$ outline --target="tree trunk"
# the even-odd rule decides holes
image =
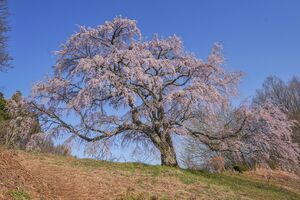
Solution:
[[[160,151],[161,155],[161,165],[166,166],[168,166],[177,167],[178,165],[176,158],[176,154],[175,151],[171,137],[172,136],[168,133],[163,135],[165,136],[163,137],[161,137]]]
[[[161,165],[166,166],[168,166],[177,167],[178,165],[176,158],[176,154],[175,153],[174,148],[173,146],[168,144],[169,145],[164,145],[161,149],[160,151],[161,155]]]
[[[152,134],[151,135],[151,139],[153,143],[157,148],[160,152],[161,156],[161,165],[166,166],[168,166],[177,167],[178,165],[176,158],[176,154],[175,151],[171,137],[169,133],[160,134],[160,137],[159,134],[154,133]]]

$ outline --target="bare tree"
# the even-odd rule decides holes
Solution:
[[[9,28],[7,24],[8,9],[7,8],[7,1],[5,0],[0,0],[0,71],[2,71],[10,67],[10,64],[11,58],[7,51],[7,38],[6,33],[8,32]]]
[[[146,144],[153,144],[160,152],[162,165],[178,166],[172,139],[172,134],[187,135],[192,135],[187,122],[195,117],[199,106],[208,114],[213,113],[215,108],[228,104],[229,98],[236,94],[236,89],[241,73],[226,72],[222,67],[223,62],[222,49],[217,43],[213,48],[207,62],[202,61],[192,54],[187,52],[183,47],[182,42],[178,37],[172,36],[166,39],[160,39],[156,34],[151,41],[143,41],[140,31],[136,25],[136,21],[118,17],[96,28],[81,27],[79,32],[75,34],[63,45],[61,50],[57,52],[58,58],[55,68],[54,76],[47,81],[36,84],[33,89],[33,105],[40,113],[41,119],[47,127],[58,134],[69,133],[90,143],[94,143],[96,147],[105,147],[118,138],[127,139]],[[69,115],[77,118],[71,121],[65,117]]]

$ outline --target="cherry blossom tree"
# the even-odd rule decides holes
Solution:
[[[221,156],[225,158],[227,167],[232,167],[236,164],[244,164],[251,168],[260,165],[272,165],[283,169],[296,171],[299,170],[300,158],[300,149],[298,144],[292,141],[293,130],[297,121],[289,120],[287,115],[280,108],[269,101],[265,101],[265,103],[260,105],[256,104],[249,105],[245,104],[234,109],[223,108],[219,112],[215,112],[216,114],[209,117],[202,113],[200,117],[192,121],[191,126],[193,134],[197,140],[198,147],[193,144],[194,148],[192,152],[189,146],[186,148],[190,153],[189,157],[196,158],[195,163],[200,162],[196,159],[205,154],[205,159],[209,159],[214,156]]]
[[[223,68],[222,46],[218,44],[214,45],[207,61],[203,61],[184,49],[181,39],[174,35],[164,39],[156,35],[149,41],[144,40],[134,20],[118,17],[95,28],[80,27],[79,31],[70,37],[57,53],[58,57],[54,70],[54,75],[44,82],[37,83],[33,88],[33,104],[36,110],[40,112],[41,120],[57,134],[70,133],[72,138],[76,137],[102,148],[101,144],[119,137],[128,138],[135,141],[153,144],[160,153],[162,165],[178,166],[171,135],[188,135],[192,134],[187,122],[197,116],[199,106],[207,115],[215,113],[215,108],[228,105],[229,97],[236,95],[236,89],[242,73],[236,72],[227,72]],[[77,117],[71,121],[67,116]]]
[[[267,101],[271,101],[273,104],[278,106],[291,120],[295,120],[298,122],[294,128],[293,133],[293,140],[299,144],[300,144],[300,78],[296,76],[293,77],[287,82],[282,81],[280,78],[273,76],[268,76],[264,82],[261,89],[257,90],[256,95],[253,101],[257,104],[263,104]]]

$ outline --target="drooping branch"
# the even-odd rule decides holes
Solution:
[[[186,51],[183,47],[181,40],[175,35],[162,40],[155,35],[151,41],[142,41],[140,31],[136,25],[136,21],[117,17],[113,21],[107,22],[103,25],[95,28],[87,28],[83,27],[68,40],[57,53],[58,59],[55,68],[54,76],[47,81],[36,84],[33,90],[33,96],[34,102],[42,101],[44,105],[34,105],[40,113],[42,118],[49,121],[52,127],[57,129],[62,128],[82,139],[88,141],[95,141],[119,135],[140,134],[148,138],[161,153],[163,163],[167,162],[171,165],[177,165],[174,149],[171,138],[171,134],[191,134],[186,125],[188,121],[197,117],[195,111],[199,106],[204,107],[207,114],[212,113],[215,107],[220,107],[228,103],[230,97],[234,95],[241,74],[228,72],[222,69],[222,56],[219,50],[219,45],[214,46],[207,62],[202,61]],[[67,116],[72,116],[76,119],[71,123],[67,120]]]

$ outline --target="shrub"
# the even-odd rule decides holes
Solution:
[[[242,173],[249,170],[249,167],[245,164],[235,164],[233,167],[234,170],[240,173]]]
[[[277,164],[275,160],[270,160],[268,161],[267,162],[267,163],[270,168],[270,169],[275,170],[277,166]]]
[[[220,173],[221,172],[225,171],[225,162],[223,157],[221,156],[215,156],[210,159],[208,165],[209,163],[209,167],[211,171]]]
[[[68,156],[72,155],[71,154],[70,148],[63,144],[61,144],[56,146],[53,142],[51,138],[52,137],[48,137],[38,138],[37,137],[33,139],[32,144],[33,142],[32,148],[28,148],[25,150],[30,150],[37,151],[43,153],[55,154],[57,155]],[[30,147],[29,145],[28,147]]]

